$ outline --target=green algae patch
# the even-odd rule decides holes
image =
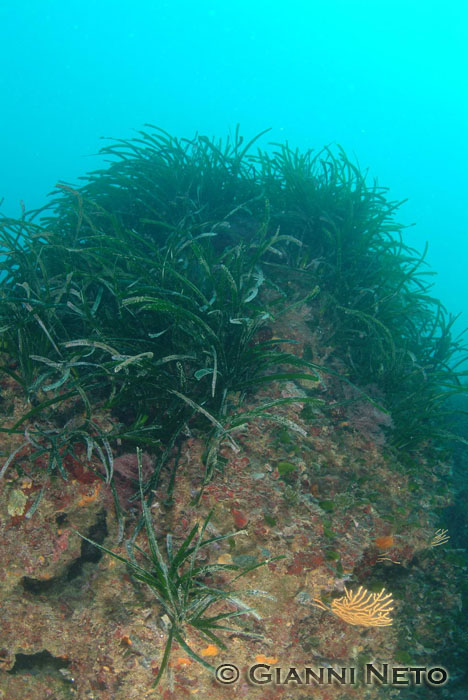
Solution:
[[[24,512],[26,505],[28,499],[24,492],[18,489],[13,489],[10,494],[7,506],[7,511],[10,516],[22,516]]]
[[[287,430],[281,430],[278,434],[278,440],[281,444],[288,445],[294,442],[292,438]]]
[[[279,461],[276,466],[280,476],[284,476],[293,472],[297,469],[297,466],[290,462],[286,461]]]
[[[332,512],[334,509],[334,504],[332,500],[323,500],[319,502],[320,509],[321,508],[326,512]]]
[[[339,551],[331,550],[326,552],[325,557],[328,560],[333,561],[337,561],[340,559],[340,555]]]

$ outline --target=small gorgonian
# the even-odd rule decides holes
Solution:
[[[331,612],[346,622],[353,625],[359,625],[367,627],[384,626],[392,625],[393,619],[389,617],[389,613],[393,610],[393,600],[391,592],[384,595],[385,587],[378,593],[371,593],[361,585],[356,592],[348,591],[345,586],[345,595],[339,598],[334,599],[329,607],[318,599],[314,598],[316,606],[320,608]]]

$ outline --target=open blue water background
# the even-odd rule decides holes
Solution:
[[[382,185],[389,187],[391,199],[410,199],[400,211],[400,221],[417,224],[406,231],[406,242],[422,250],[429,241],[428,261],[437,273],[434,292],[453,313],[463,312],[457,328],[468,326],[468,173],[468,3],[463,0],[441,2],[413,0],[372,1],[364,0],[215,1],[109,0],[0,0],[0,193],[3,214],[20,216],[20,199],[28,209],[40,206],[58,179],[76,183],[78,176],[99,165],[100,136],[128,137],[149,121],[178,136],[192,137],[196,132],[223,137],[239,123],[246,138],[270,126],[272,130],[260,143],[286,140],[302,149],[337,143]]]

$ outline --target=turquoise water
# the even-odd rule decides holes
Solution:
[[[410,225],[405,240],[421,250],[429,242],[428,260],[437,273],[435,291],[453,313],[464,312],[458,328],[468,325],[465,262],[468,249],[468,216],[465,204],[467,180],[468,138],[467,56],[468,6],[461,0],[453,2],[344,0],[271,2],[242,0],[231,4],[212,1],[189,2],[84,0],[2,0],[0,7],[0,87],[2,99],[0,114],[0,197],[4,197],[3,214],[20,215],[20,199],[28,209],[40,206],[58,179],[75,183],[79,175],[99,165],[100,136],[127,137],[147,121],[158,125],[175,135],[190,137],[196,132],[223,137],[239,123],[246,138],[271,126],[262,143],[287,140],[303,149],[337,142],[398,199],[409,198],[399,217]]]

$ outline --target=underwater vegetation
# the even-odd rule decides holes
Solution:
[[[465,349],[461,336],[453,337],[454,318],[432,294],[423,256],[403,243],[403,227],[396,219],[399,203],[388,201],[386,189],[371,183],[340,148],[301,153],[282,143],[253,151],[259,135],[246,144],[237,130],[230,140],[178,139],[150,125],[132,140],[114,140],[102,150],[110,164],[84,177],[80,186],[58,185],[48,206],[17,219],[0,218],[0,368],[5,399],[14,386],[13,419],[0,427],[12,446],[0,465],[0,479],[15,465],[18,472],[34,473],[43,483],[25,517],[32,517],[50,480],[78,473],[110,485],[122,538],[129,506],[139,515],[127,559],[98,544],[99,548],[126,563],[135,578],[151,587],[169,620],[168,637],[157,681],[166,667],[174,638],[195,659],[204,663],[185,643],[185,625],[190,625],[223,649],[216,631],[227,620],[249,612],[232,593],[204,582],[216,570],[194,562],[200,550],[230,534],[203,540],[209,517],[175,549],[168,534],[165,551],[157,541],[149,509],[163,482],[165,506],[176,500],[182,444],[193,436],[204,438],[196,503],[227,461],[226,450],[239,454],[245,425],[263,420],[277,422],[282,449],[290,450],[289,433],[304,434],[304,429],[281,411],[286,404],[302,405],[301,419],[312,419],[319,406],[324,410],[328,381],[343,397],[330,410],[347,409],[365,433],[367,413],[372,412],[368,441],[387,445],[401,460],[418,454],[439,454],[455,438],[448,421],[457,411],[453,397],[466,395],[465,372],[458,369]],[[310,310],[308,326],[327,350],[326,359],[294,338],[277,336],[273,328],[304,305]],[[122,497],[122,454],[134,452],[135,447],[145,449],[145,467],[123,476],[135,486],[127,504]],[[276,464],[293,506],[301,485],[295,455]],[[297,394],[268,395],[267,388],[277,384],[297,388]],[[205,615],[218,602],[231,603],[235,610]],[[380,625],[388,625],[389,601],[384,597]],[[139,531],[146,537],[149,554],[134,544]],[[321,497],[322,512],[331,514],[335,501]],[[369,606],[382,601],[366,590]],[[362,603],[349,597],[341,605]],[[213,565],[219,570],[237,568],[229,565]],[[235,509],[239,523],[247,518]]]
[[[430,293],[423,257],[402,242],[402,226],[394,220],[399,204],[387,201],[385,189],[371,184],[341,149],[301,153],[279,144],[270,152],[250,153],[258,136],[245,145],[238,132],[224,143],[199,136],[191,140],[174,138],[155,127],[128,141],[118,140],[103,149],[111,165],[88,175],[80,189],[58,184],[53,201],[43,210],[25,215],[21,220],[1,219],[2,275],[0,308],[2,371],[14,379],[32,407],[27,416],[40,425],[36,439],[50,444],[50,468],[63,469],[52,432],[71,433],[66,442],[72,445],[76,432],[89,435],[88,449],[98,449],[107,479],[112,475],[112,463],[92,416],[98,405],[110,409],[115,419],[113,438],[122,437],[139,445],[174,444],[187,422],[198,420],[215,440],[227,437],[241,419],[233,416],[245,394],[280,366],[294,366],[314,380],[321,369],[313,359],[281,352],[281,339],[268,337],[269,323],[295,305],[309,301],[317,311],[315,324],[346,368],[347,378],[362,387],[371,387],[393,422],[390,440],[395,447],[411,450],[428,441],[435,445],[447,438],[441,424],[450,395],[466,392],[454,358],[467,349],[451,333],[454,319]],[[82,416],[81,425],[44,425],[65,401]],[[18,431],[26,416],[7,430]],[[207,476],[212,476],[213,464],[207,464]]]
[[[258,613],[240,599],[246,595],[267,595],[257,590],[228,590],[225,581],[223,588],[216,587],[208,580],[223,572],[237,573],[230,584],[255,569],[282,557],[275,557],[255,565],[242,568],[233,564],[214,564],[200,563],[197,559],[201,549],[221,541],[246,533],[242,530],[220,536],[203,538],[213,512],[208,514],[201,526],[195,525],[176,550],[171,534],[166,535],[166,552],[164,557],[158,544],[150,512],[141,491],[144,524],[150,552],[146,553],[135,543],[129,549],[130,559],[126,559],[83,536],[89,542],[127,565],[136,580],[146,584],[155,595],[168,619],[168,636],[160,667],[153,686],[158,684],[168,664],[174,638],[189,656],[211,670],[215,669],[188,645],[185,638],[187,627],[191,627],[209,642],[222,649],[227,648],[219,635],[220,631],[237,632],[236,628],[227,625],[240,616],[251,615],[259,619]],[[207,615],[211,608],[221,602],[229,604],[232,610]],[[145,566],[134,558],[134,549],[143,555]],[[141,486],[141,450],[137,449],[140,480]]]

